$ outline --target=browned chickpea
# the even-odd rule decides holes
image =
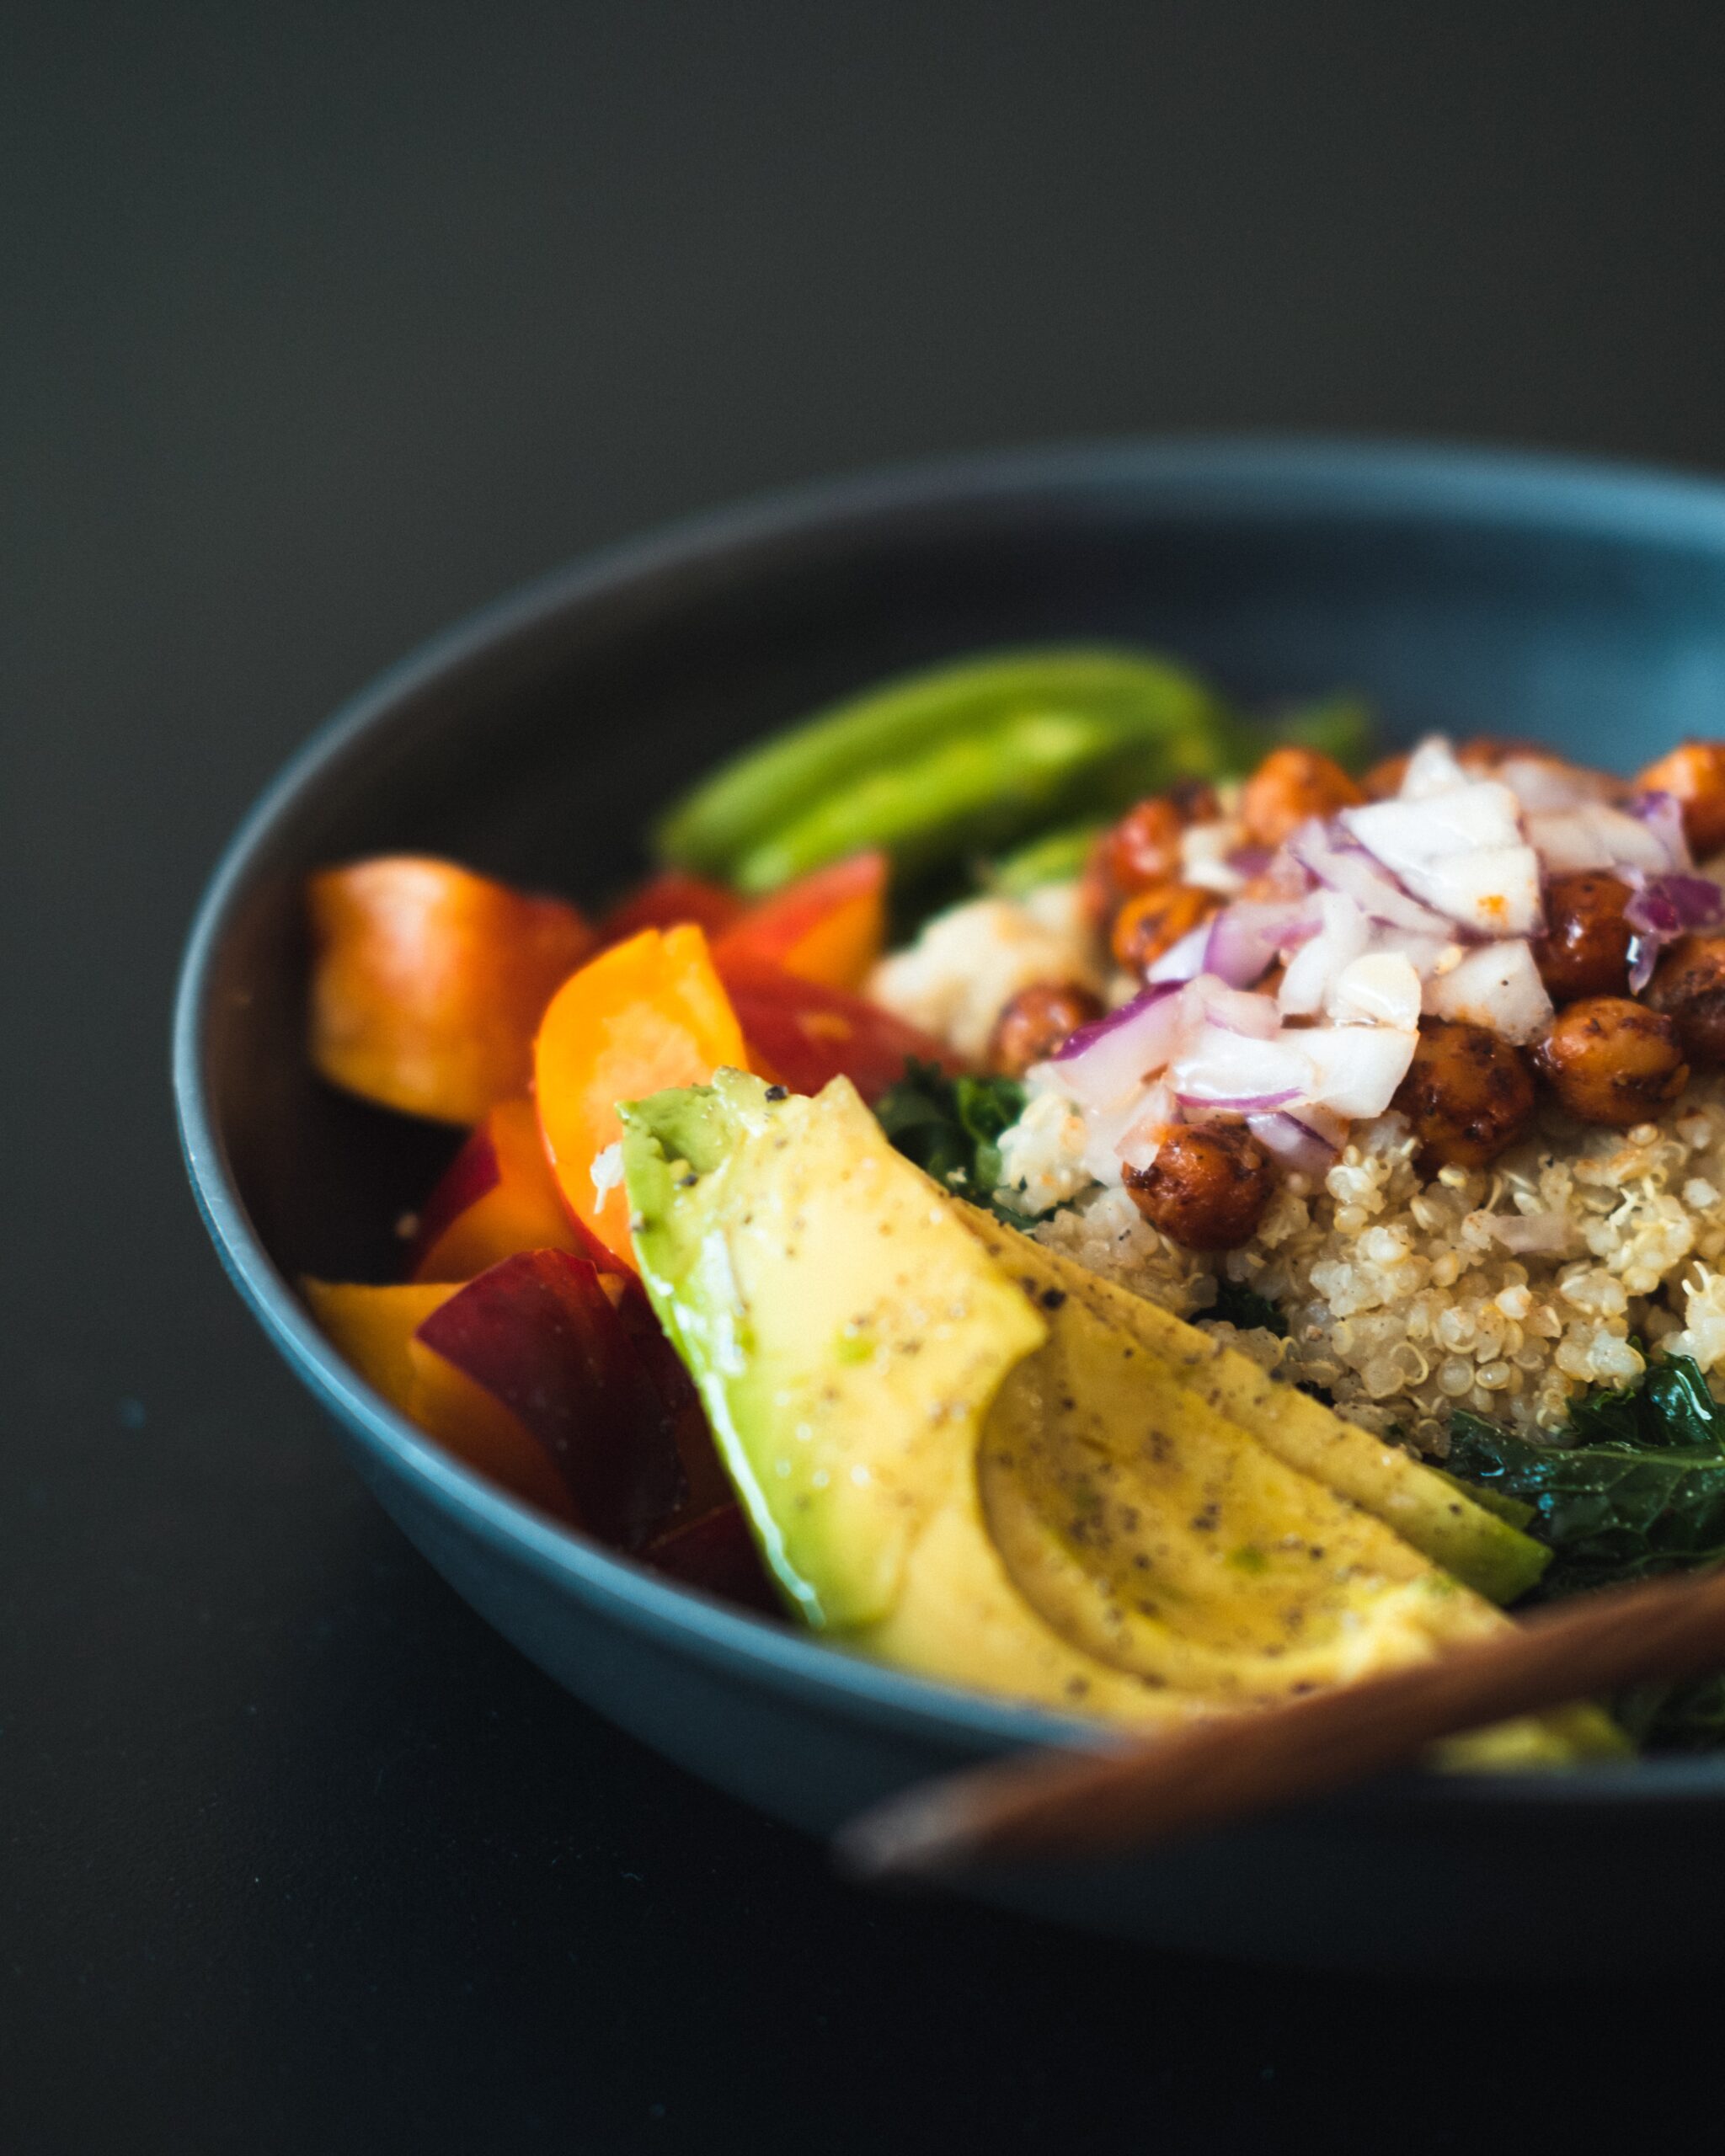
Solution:
[[[1681,805],[1685,835],[1696,858],[1704,861],[1725,850],[1725,742],[1703,742],[1690,740],[1645,769],[1636,782],[1639,791],[1664,791],[1674,795]]]
[[[1374,801],[1391,798],[1399,794],[1410,760],[1407,753],[1404,752],[1382,760],[1372,766],[1361,780],[1362,789],[1368,798]]]
[[[1311,749],[1289,744],[1273,750],[1242,788],[1239,813],[1251,841],[1269,847],[1279,847],[1299,825],[1312,817],[1327,818],[1345,807],[1362,803],[1366,797],[1356,782],[1335,760]]]
[[[1552,877],[1544,894],[1547,931],[1532,945],[1539,972],[1554,1002],[1562,1005],[1585,997],[1626,994],[1633,931],[1623,916],[1631,891],[1618,878],[1589,870]]]
[[[1055,1052],[1076,1029],[1104,1016],[1103,1000],[1080,983],[1036,983],[1016,993],[1002,1008],[990,1040],[987,1059],[992,1070],[1015,1079]]]
[[[1216,894],[1193,886],[1169,883],[1129,899],[1114,920],[1109,943],[1115,960],[1124,969],[1142,975],[1169,949],[1206,920],[1221,903]]]
[[[1674,1022],[1685,1055],[1692,1065],[1709,1067],[1725,1063],[1725,936],[1690,936],[1681,938],[1664,954],[1645,994],[1647,1003]]]
[[[1176,1125],[1162,1140],[1148,1170],[1126,1169],[1124,1181],[1141,1214],[1171,1240],[1190,1250],[1207,1251],[1236,1248],[1256,1231],[1271,1195],[1274,1177],[1265,1150],[1241,1124]]]
[[[1188,827],[1220,819],[1220,805],[1213,788],[1204,781],[1183,781],[1163,792],[1139,802],[1101,837],[1093,851],[1085,879],[1086,897],[1093,918],[1104,922],[1126,899],[1179,878],[1182,865],[1182,838]]]
[[[1523,738],[1478,735],[1464,741],[1456,750],[1456,760],[1462,768],[1476,775],[1487,775],[1496,771],[1504,761],[1513,758],[1530,758],[1549,763],[1558,761],[1544,745]]]
[[[1625,1129],[1656,1117],[1681,1091],[1690,1076],[1676,1025],[1671,1018],[1626,997],[1593,997],[1573,1003],[1555,1018],[1534,1053],[1538,1067],[1565,1108],[1580,1120]]]
[[[1487,1028],[1466,1023],[1422,1019],[1413,1059],[1391,1104],[1407,1117],[1421,1144],[1423,1163],[1429,1171],[1447,1166],[1482,1167],[1519,1139],[1530,1122],[1536,1103],[1535,1085],[1525,1059],[1514,1045]]]

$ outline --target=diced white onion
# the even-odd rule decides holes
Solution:
[[[1422,1004],[1422,984],[1418,973],[1405,955],[1373,952],[1358,958],[1342,969],[1332,981],[1324,1003],[1327,1014],[1340,1023],[1384,1025],[1407,1029],[1417,1027]]]
[[[1423,1001],[1424,1012],[1436,1017],[1488,1027],[1513,1043],[1522,1043],[1535,1037],[1551,1019],[1554,1009],[1527,942],[1518,939],[1487,945],[1470,953],[1453,970],[1426,982]]]
[[[1417,1032],[1382,1026],[1315,1027],[1291,1035],[1312,1068],[1312,1077],[1304,1094],[1307,1102],[1351,1118],[1376,1116],[1387,1109],[1411,1063],[1418,1038]]]
[[[1549,875],[1637,867],[1654,874],[1671,868],[1669,850],[1658,830],[1642,820],[1608,805],[1593,803],[1563,811],[1531,813],[1526,819],[1527,836]]]
[[[1430,735],[1420,743],[1410,755],[1399,794],[1404,801],[1416,801],[1456,789],[1468,783],[1468,775],[1455,758],[1451,743],[1443,735]]]
[[[1278,1006],[1285,1016],[1310,1017],[1322,1010],[1332,981],[1343,969],[1366,952],[1371,936],[1371,923],[1354,900],[1343,893],[1327,890],[1322,894],[1320,932],[1297,950],[1289,962],[1277,995]]]
[[[1494,775],[1516,794],[1525,815],[1578,808],[1590,803],[1608,803],[1623,790],[1621,782],[1605,772],[1582,767],[1555,756],[1522,752],[1507,756],[1498,765]]]

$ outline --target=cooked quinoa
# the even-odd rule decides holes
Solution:
[[[1507,1422],[1537,1438],[1561,1431],[1575,1395],[1592,1385],[1622,1386],[1644,1369],[1638,1342],[1691,1356],[1720,1390],[1725,1367],[1725,1078],[1695,1081],[1664,1118],[1622,1132],[1578,1123],[1547,1103],[1531,1135],[1482,1171],[1447,1167],[1426,1182],[1414,1168],[1415,1142],[1399,1113],[1361,1123],[1321,1185],[1288,1177],[1248,1245],[1212,1258],[1183,1251],[1145,1220],[1124,1188],[1092,1185],[1077,1202],[1034,1223],[1037,1239],[1183,1315],[1199,1319],[1215,1299],[1218,1272],[1274,1302],[1288,1323],[1289,1337],[1221,1326],[1242,1349],[1294,1381],[1325,1387],[1348,1418],[1439,1456],[1447,1449],[1449,1415],[1460,1407]],[[1026,1125],[1037,1131],[1044,1193],[1060,1181],[1045,1097],[1033,1102],[1003,1149],[1009,1174]]]

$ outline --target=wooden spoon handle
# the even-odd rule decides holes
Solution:
[[[1725,1665],[1725,1572],[1599,1592],[1550,1609],[1439,1658],[1264,1710],[1204,1719],[1175,1732],[1099,1752],[1042,1751],[1023,1754],[913,1789],[862,1815],[840,1832],[834,1853],[846,1870],[871,1878],[932,1874],[967,1860],[1108,1855],[1332,1790],[1413,1758],[1434,1739],[1656,1678],[1675,1678]]]

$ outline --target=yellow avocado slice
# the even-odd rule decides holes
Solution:
[[[1158,1721],[1250,1705],[1413,1660],[1509,1621],[1377,1518],[1288,1460],[1146,1345],[1137,1298],[1069,1283],[1049,1254],[1003,1229],[1001,1241],[895,1152],[849,1084],[836,1080],[816,1098],[779,1097],[745,1073],[720,1072],[713,1084],[626,1107],[624,1164],[643,1282],[695,1380],[764,1554],[791,1603],[838,1643],[927,1675],[1125,1721]],[[1509,1757],[1573,1751],[1567,1732],[1505,1733]]]
[[[1345,1421],[1323,1403],[1274,1377],[1238,1350],[959,1200],[959,1215],[990,1255],[1044,1306],[1060,1310],[1055,1326],[1076,1322],[1081,1310],[1128,1334],[1162,1385],[1176,1390],[1190,1412],[1216,1412],[1246,1429],[1277,1457],[1380,1519],[1455,1577],[1497,1604],[1512,1603],[1535,1584],[1550,1560],[1546,1548],[1405,1452]]]

